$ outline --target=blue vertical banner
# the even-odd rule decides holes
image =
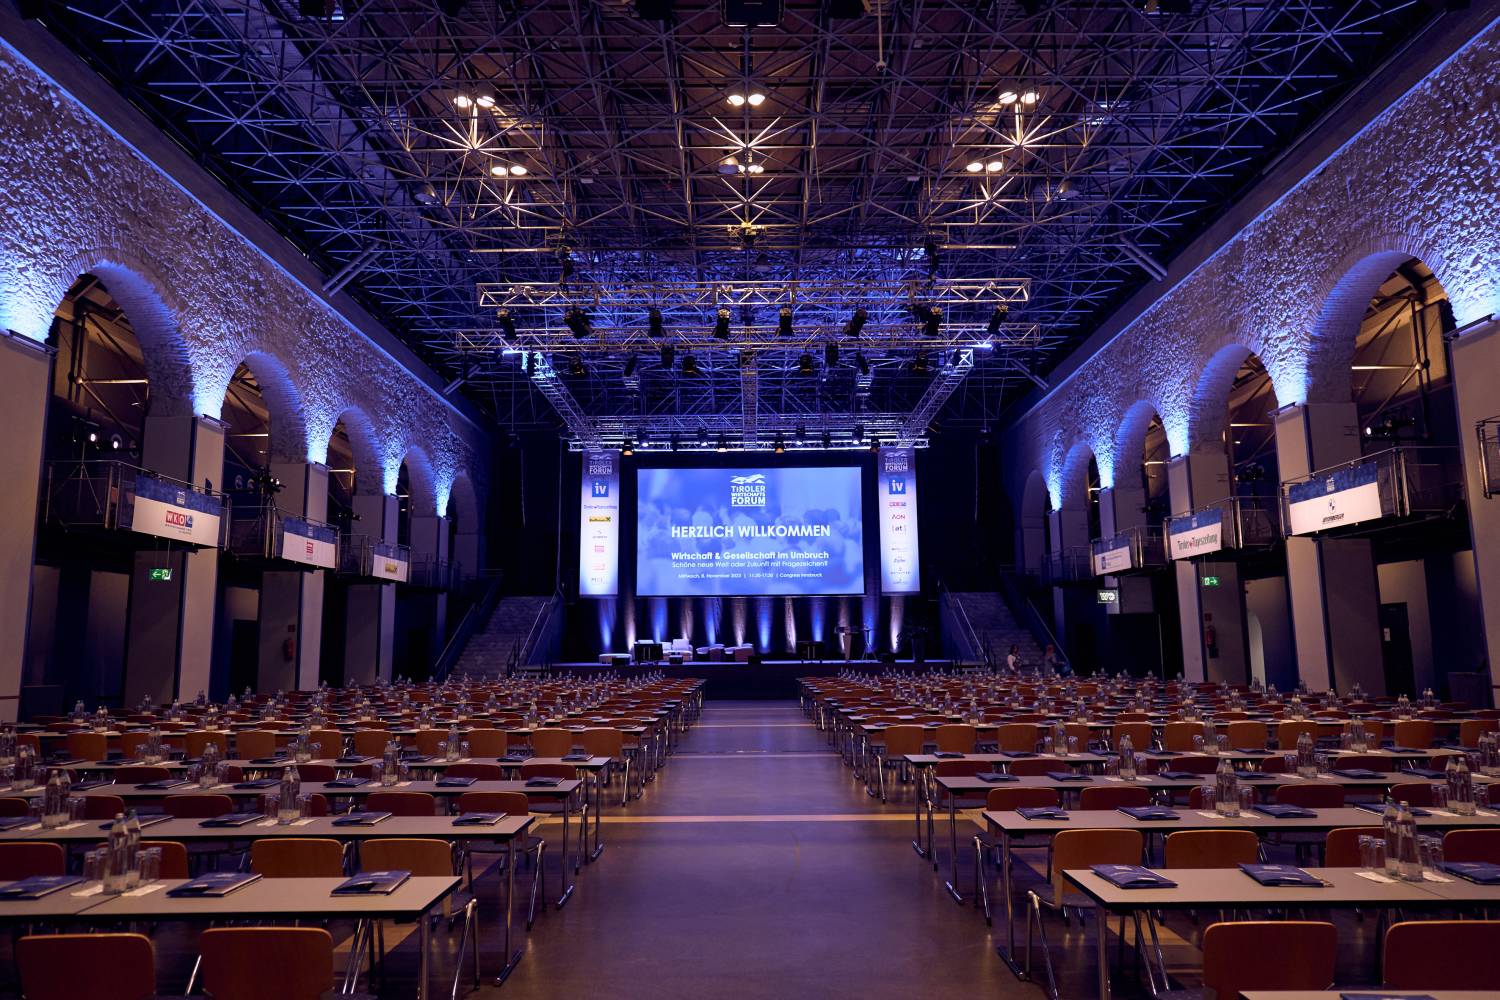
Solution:
[[[917,529],[917,497],[914,461],[915,449],[908,447],[880,447],[878,454],[878,497],[881,575],[881,590],[887,594],[917,593],[920,589],[920,577]]]
[[[620,512],[620,473],[621,453],[616,449],[583,452],[580,519],[579,595],[586,597],[617,597],[619,576],[618,563]]]

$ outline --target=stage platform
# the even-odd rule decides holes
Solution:
[[[847,668],[872,673],[891,671],[915,671],[947,670],[959,665],[946,659],[921,661],[899,660],[894,662],[778,659],[755,662],[695,661],[677,665],[661,663],[625,664],[614,666],[586,662],[553,664],[547,669],[587,676],[614,671],[623,674],[661,670],[669,678],[703,678],[706,682],[706,696],[713,698],[738,699],[775,699],[794,698],[797,693],[796,679],[805,676],[832,676]]]

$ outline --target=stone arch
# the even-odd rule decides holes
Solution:
[[[1018,512],[1017,554],[1023,570],[1032,573],[1040,571],[1045,559],[1048,533],[1047,517],[1051,507],[1051,499],[1044,476],[1040,470],[1033,470],[1026,479]]]
[[[1096,461],[1091,447],[1086,441],[1077,441],[1069,448],[1062,463],[1060,475],[1060,509],[1086,510],[1089,500],[1087,479],[1089,462]]]
[[[1255,352],[1241,344],[1232,344],[1218,350],[1205,364],[1194,392],[1190,413],[1189,434],[1189,452],[1202,448],[1220,448],[1228,421],[1228,402],[1235,378],[1244,362]]]
[[[1331,282],[1321,290],[1315,301],[1321,303],[1310,333],[1305,362],[1305,399],[1309,402],[1349,402],[1354,388],[1350,366],[1354,357],[1357,335],[1371,299],[1392,272],[1405,261],[1423,254],[1403,248],[1388,248],[1365,251],[1347,258]]]
[[[349,407],[340,413],[329,428],[328,433],[330,437],[339,423],[343,423],[353,453],[356,472],[356,492],[363,495],[378,495],[386,492],[384,462],[377,444],[378,439],[371,419],[358,407]],[[327,442],[323,441],[325,456]]]
[[[438,513],[434,469],[431,461],[424,449],[417,445],[410,445],[400,463],[406,465],[409,491],[409,508],[412,516],[432,516]]]
[[[113,248],[101,248],[78,255],[52,282],[50,300],[54,306],[63,301],[76,277],[89,273],[97,276],[126,314],[140,347],[152,388],[151,409],[156,416],[184,416],[205,413],[217,415],[220,399],[204,398],[179,318],[168,302],[168,285],[153,266],[135,255]]]
[[[1147,432],[1153,418],[1160,419],[1159,409],[1152,402],[1142,399],[1131,404],[1123,416],[1113,442],[1115,481],[1119,482],[1122,470],[1133,469],[1138,473],[1144,455]]]
[[[286,365],[273,354],[262,351],[252,351],[231,369],[231,376],[241,363],[253,374],[269,413],[270,421],[270,456],[274,461],[305,462],[309,453],[309,437],[302,395]]]
[[[449,490],[449,508],[453,513],[452,518],[457,531],[463,533],[477,533],[479,529],[479,508],[477,494],[474,484],[466,473],[460,472],[454,479]]]

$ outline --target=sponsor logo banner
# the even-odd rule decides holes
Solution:
[[[620,471],[621,455],[617,449],[583,452],[583,477],[581,493],[579,566],[579,596],[609,597],[618,594],[618,517],[620,510]]]
[[[1357,466],[1341,469],[1330,475],[1295,484],[1288,488],[1288,511],[1291,534],[1306,534],[1356,524],[1386,516],[1382,501],[1377,463],[1368,462]]]
[[[223,507],[219,499],[184,487],[178,487],[146,475],[137,475],[135,482],[135,490],[128,521],[129,530],[196,545],[213,547],[218,545]]]
[[[1110,541],[1108,548],[1094,550],[1092,557],[1093,571],[1095,575],[1111,575],[1129,570],[1133,568],[1129,538],[1118,538]]]
[[[1172,559],[1180,559],[1217,552],[1224,548],[1222,508],[1216,507],[1201,511],[1186,517],[1173,517],[1169,522],[1167,537],[1168,556]]]
[[[879,482],[877,489],[881,559],[881,585],[883,592],[890,594],[917,593],[920,589],[919,541],[916,527],[917,495],[914,464],[916,451],[911,448],[881,447],[878,454],[877,467]]]
[[[372,546],[371,559],[371,575],[377,578],[403,583],[409,581],[409,562],[405,554],[399,546],[388,543],[377,543]]]
[[[300,518],[286,517],[282,521],[282,530],[280,557],[286,560],[325,569],[336,569],[337,547],[337,530],[329,526],[312,524]]]

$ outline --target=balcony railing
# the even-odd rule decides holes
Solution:
[[[1112,537],[1092,541],[1090,569],[1093,576],[1112,576],[1160,569],[1167,563],[1161,526],[1139,525],[1125,530]]]
[[[1500,493],[1500,415],[1477,422],[1476,428],[1479,444],[1482,483],[1484,499],[1489,499]]]
[[[1301,535],[1344,530],[1378,520],[1435,514],[1451,510],[1464,499],[1460,458],[1456,447],[1401,445],[1323,470],[1282,485],[1283,525],[1286,535]]]
[[[1092,583],[1093,575],[1090,564],[1090,547],[1081,545],[1068,547],[1057,551],[1047,553],[1042,561],[1041,574],[1043,583],[1053,586]]]
[[[336,527],[321,521],[285,515],[272,503],[243,503],[234,507],[229,530],[229,550],[239,556],[256,559],[285,561],[312,569],[336,569],[339,564],[339,534]]]
[[[440,560],[418,555],[410,564],[410,584],[417,587],[434,590],[450,591],[460,589],[464,580],[461,565],[455,560]]]
[[[1187,514],[1168,517],[1164,532],[1168,559],[1178,559],[1209,555],[1222,550],[1267,548],[1281,541],[1281,505],[1279,496],[1239,496],[1225,499],[1199,508]]]
[[[66,529],[96,529],[131,532],[199,547],[222,548],[227,541],[230,509],[226,495],[161,475],[153,471],[111,460],[53,462],[48,465],[44,516],[47,522]]]
[[[363,534],[347,534],[341,540],[341,553],[338,565],[341,574],[379,579],[393,582],[406,583],[410,578],[411,557],[409,546],[380,541]]]

